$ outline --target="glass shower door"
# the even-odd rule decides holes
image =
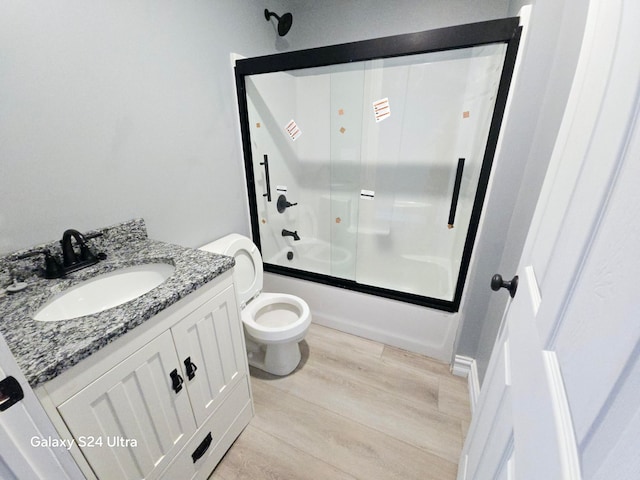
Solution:
[[[330,173],[329,195],[331,200],[331,208],[329,220],[331,239],[331,270],[333,276],[355,281],[358,250],[359,203],[361,188],[360,174],[362,166],[362,140],[363,90],[365,79],[365,64],[359,62],[355,64],[336,66],[330,70],[330,146],[331,150],[329,159]]]
[[[355,280],[359,283],[447,300],[453,300],[459,270],[482,165],[506,48],[503,44],[493,45],[366,62],[363,95],[365,113],[362,118],[360,184],[357,232],[357,262]],[[375,105],[383,101],[386,109],[382,119],[375,117]]]
[[[246,82],[246,94],[252,153],[251,165],[254,181],[256,215],[259,226],[259,242],[264,263],[326,275],[332,275],[331,239],[329,230],[330,202],[330,167],[327,160],[330,156],[329,121],[330,84],[328,75],[314,69],[301,71],[279,72],[251,76]]]
[[[261,249],[266,270],[448,310],[457,310],[479,221],[516,49],[507,41],[493,41],[473,46],[459,45],[454,48],[335,63],[278,70],[271,62],[297,63],[314,64],[301,51],[239,62],[248,73],[238,73],[244,146],[254,239]],[[518,24],[512,18],[504,21],[505,32]],[[493,22],[488,30],[492,36],[496,26]],[[350,45],[344,58],[353,55]],[[463,32],[469,26],[453,28]],[[410,46],[416,37],[408,35]]]

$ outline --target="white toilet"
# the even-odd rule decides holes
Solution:
[[[234,257],[236,262],[233,275],[245,333],[249,364],[266,372],[276,375],[287,375],[297,367],[301,359],[301,353],[298,343],[304,338],[311,322],[311,312],[305,301],[293,295],[262,292],[263,280],[263,265],[260,252],[250,239],[238,234],[231,234],[201,247],[202,250]]]

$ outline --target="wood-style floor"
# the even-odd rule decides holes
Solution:
[[[209,478],[219,480],[252,479],[363,479],[401,479],[440,480],[455,479],[463,441],[470,419],[470,413],[466,380],[449,374],[449,366],[425,357],[313,324],[302,344],[303,360],[295,372],[285,377],[276,377],[251,369],[251,382],[254,398],[255,416]]]

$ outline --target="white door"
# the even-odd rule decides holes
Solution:
[[[0,412],[0,479],[7,480],[45,479],[49,478],[64,479],[83,479],[84,477],[64,448],[51,448],[41,445],[50,439],[59,438],[56,432],[16,363],[2,336],[0,334],[0,381],[11,376],[17,381],[24,393],[24,398]],[[4,404],[9,401],[6,397],[0,397],[0,403]]]
[[[635,282],[640,268],[640,58],[637,51],[640,44],[640,4],[634,0],[592,0],[576,76],[554,152],[518,269],[519,286],[505,316],[461,458],[458,478],[485,480],[493,478],[535,479],[640,479],[640,295]]]

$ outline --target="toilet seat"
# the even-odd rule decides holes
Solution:
[[[264,343],[278,343],[287,341],[302,340],[310,323],[310,309],[305,301],[296,296],[282,293],[271,293],[261,292],[263,284],[263,267],[261,255],[254,243],[248,238],[238,234],[230,234],[225,237],[201,247],[201,249],[234,257],[236,263],[233,274],[237,297],[240,304],[242,319],[248,334],[258,341]]]
[[[231,234],[201,247],[202,250],[234,257],[236,263],[233,270],[234,284],[241,311],[241,320],[244,328],[248,362],[252,366],[274,375],[288,375],[298,367],[302,358],[299,342],[303,340],[312,319],[308,304],[297,296],[281,293],[271,293],[261,292],[263,284],[263,266],[260,252],[250,239],[238,234]]]
[[[253,299],[242,311],[242,320],[246,328],[247,333],[257,340],[264,343],[276,343],[302,340],[309,326],[310,310],[306,302],[296,296],[280,293],[263,293]]]

